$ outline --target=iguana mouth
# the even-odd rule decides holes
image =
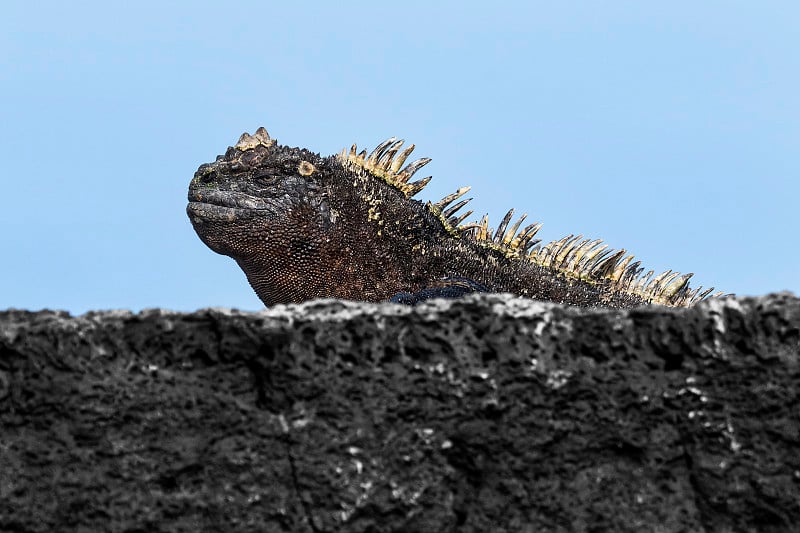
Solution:
[[[188,216],[208,220],[227,220],[231,221],[259,214],[267,214],[270,206],[262,199],[245,193],[234,191],[222,191],[209,189],[199,190],[190,190],[188,197],[189,202],[187,209]]]
[[[222,207],[259,210],[260,209],[266,209],[270,206],[264,199],[241,192],[227,190],[216,190],[212,189],[202,190],[195,189],[189,191],[188,200],[192,203],[199,203],[210,204]]]
[[[220,221],[228,221],[232,222],[242,219],[244,214],[249,212],[249,210],[245,210],[216,205],[202,202],[190,202],[187,206],[187,214],[193,222]]]

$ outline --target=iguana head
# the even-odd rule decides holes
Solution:
[[[187,212],[200,238],[216,252],[238,258],[246,256],[251,247],[261,242],[264,236],[259,230],[275,231],[274,222],[283,220],[286,215],[311,204],[319,205],[323,200],[320,195],[320,185],[313,176],[320,161],[320,157],[305,150],[280,148],[262,127],[252,136],[245,133],[234,147],[229,147],[224,156],[218,156],[215,162],[201,165],[190,182]]]
[[[413,239],[415,245],[420,243],[415,227],[430,232],[432,214],[418,202],[398,201],[409,193],[374,178],[379,169],[353,163],[358,157],[337,156],[323,157],[304,149],[281,146],[262,127],[253,135],[245,134],[216,161],[199,167],[189,186],[187,213],[201,240],[217,253],[228,255],[237,261],[260,298],[267,305],[327,297],[373,300],[385,299],[406,288],[410,258],[403,258],[413,245],[404,246],[403,239]],[[428,160],[420,160],[407,166],[406,178]],[[391,210],[392,227],[386,227],[384,215]]]

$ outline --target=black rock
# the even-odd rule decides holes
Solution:
[[[622,311],[576,309],[496,295],[481,295],[411,307],[322,300],[253,314],[215,309],[186,314],[155,310],[140,312],[92,312],[76,318],[62,312],[0,311],[0,531],[236,531],[457,532],[622,531],[789,532],[800,528],[800,300],[789,294],[710,301],[684,311],[659,307]]]

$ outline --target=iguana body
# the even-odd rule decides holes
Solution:
[[[435,296],[454,296],[473,291],[507,292],[526,297],[575,305],[627,308],[652,302],[672,306],[687,306],[707,296],[711,291],[689,290],[688,275],[667,272],[653,279],[652,272],[642,275],[642,267],[623,251],[613,252],[601,243],[572,236],[542,246],[534,237],[541,225],[535,223],[518,231],[524,215],[509,228],[514,210],[508,213],[496,231],[489,230],[486,216],[479,223],[460,224],[469,213],[456,214],[468,200],[456,201],[467,191],[466,187],[434,204],[411,199],[431,178],[410,182],[412,175],[430,159],[421,159],[403,166],[414,145],[401,151],[403,141],[389,139],[368,155],[353,149],[326,158],[307,150],[280,146],[262,127],[253,136],[246,134],[213,163],[201,165],[190,184],[187,212],[198,235],[212,250],[232,257],[240,265],[259,297],[268,306],[325,297],[372,301],[394,300],[409,303]]]

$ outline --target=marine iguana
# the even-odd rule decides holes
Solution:
[[[423,157],[403,166],[415,146],[393,137],[379,144],[369,155],[355,146],[326,158],[308,150],[279,145],[262,126],[252,135],[246,133],[215,162],[199,166],[189,186],[187,213],[200,239],[214,251],[236,259],[259,298],[268,306],[325,297],[372,301],[392,301],[411,304],[433,297],[453,297],[476,291],[507,292],[530,298],[583,306],[626,308],[652,303],[683,308],[709,296],[713,290],[689,289],[689,275],[670,271],[654,276],[623,250],[613,251],[600,241],[571,235],[544,245],[535,237],[541,226],[538,222],[519,229],[526,215],[511,223],[515,210],[509,210],[496,229],[490,228],[486,215],[479,222],[462,223],[473,211],[460,212],[469,199],[461,199],[470,187],[464,187],[434,203],[412,199],[432,178],[409,181],[431,159]]]

